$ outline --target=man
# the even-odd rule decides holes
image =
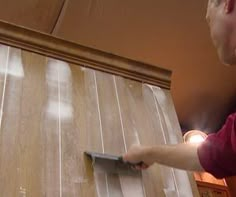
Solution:
[[[176,168],[195,171],[202,171],[204,170],[214,175],[215,177],[220,178],[236,175],[236,113],[232,113],[228,118],[225,124],[218,133],[209,135],[205,142],[198,146],[187,144],[168,145],[146,146],[133,146],[123,157],[124,160],[133,163],[137,163],[141,161],[145,164],[136,167],[139,169],[145,169],[156,162],[158,163]],[[236,65],[236,0],[209,0],[206,18],[209,24],[211,36],[218,53],[219,58],[224,64],[231,65]]]

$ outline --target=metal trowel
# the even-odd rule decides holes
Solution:
[[[97,172],[108,173],[121,174],[136,175],[140,174],[140,171],[136,170],[135,169],[134,167],[138,165],[142,165],[144,163],[142,162],[136,164],[132,164],[128,162],[124,162],[121,156],[117,156],[113,155],[99,153],[93,152],[85,152],[85,155],[89,157],[91,159],[93,168],[95,169],[93,170]]]

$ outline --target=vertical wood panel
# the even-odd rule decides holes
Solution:
[[[41,119],[42,108],[44,97],[43,91],[44,87],[44,74],[45,58],[41,57],[25,52],[21,52],[17,49],[10,49],[9,61],[8,65],[6,86],[4,100],[3,116],[1,128],[0,169],[1,173],[0,180],[0,193],[4,194],[4,196],[22,196],[26,195],[33,196],[42,196],[43,192],[41,178],[43,158],[39,155],[43,150],[41,145],[42,141],[40,137]],[[41,65],[38,67],[33,67],[32,64],[36,64]]]
[[[172,133],[176,134],[176,138],[178,139],[178,143],[182,142],[183,140],[181,130],[178,119],[177,114],[176,114],[174,105],[171,93],[170,92],[170,91],[165,90],[161,90],[165,93],[168,103],[167,102],[166,106],[168,110],[169,118],[173,128]],[[193,195],[194,196],[198,197],[199,195],[199,194],[198,190],[197,185],[192,172],[187,172],[189,181],[190,185],[191,184],[190,188],[191,187]],[[178,184],[181,184],[182,180],[181,178],[179,181],[180,183]],[[184,173],[183,171],[182,173]]]
[[[11,60],[12,50],[8,51],[9,60],[6,65],[7,67],[5,71],[6,76],[6,80],[4,81],[4,85],[6,89],[3,90],[2,97],[3,107],[2,111],[1,128],[1,160],[0,158],[1,166],[1,175],[0,179],[1,183],[1,193],[5,194],[8,196],[14,196],[19,195],[20,189],[19,176],[20,170],[19,166],[18,143],[18,132],[20,121],[20,98],[22,86],[22,80],[14,77],[14,76],[9,75],[8,71],[10,66],[12,66]]]
[[[1,109],[0,110],[3,110],[2,105],[3,105],[2,101],[4,86],[7,83],[5,82],[7,75],[6,68],[8,68],[9,58],[9,53],[10,47],[4,45],[0,45],[0,105]]]
[[[117,86],[120,97],[121,109],[124,122],[125,133],[128,146],[134,143],[138,144],[139,143],[143,145],[152,145],[156,144],[158,139],[155,136],[154,132],[156,132],[157,126],[152,120],[152,114],[149,112],[145,102],[145,97],[144,99],[142,84],[134,81],[129,80],[125,80],[119,77]],[[153,197],[158,195],[159,196],[164,196],[163,188],[163,184],[160,175],[160,169],[158,165],[154,165],[149,169],[143,172],[143,180],[145,191],[147,196]]]
[[[119,115],[118,103],[117,102],[113,76],[111,75],[100,72],[96,72],[97,83],[98,91],[99,104],[101,112],[102,132],[103,132],[104,148],[106,153],[117,155],[121,155],[125,150],[124,145],[124,141],[122,135],[122,128]]]
[[[160,115],[160,111],[156,104],[156,102],[153,93],[152,86],[145,84],[144,86],[143,84],[143,89],[144,99],[148,110],[151,115],[150,118],[152,122],[156,125],[154,130],[153,131],[153,137],[157,140],[156,144],[165,144],[169,141],[169,137],[166,133],[166,126],[165,121]],[[163,190],[166,196],[179,196],[178,187],[177,187],[173,169],[162,165],[160,165],[160,169],[161,169],[159,174],[162,178],[163,184]]]
[[[61,192],[61,161],[60,163],[61,155],[59,149],[61,145],[59,140],[60,134],[60,128],[59,122],[60,124],[59,109],[59,100],[58,77],[58,66],[53,65],[53,59],[47,59],[46,76],[46,90],[47,96],[45,100],[45,106],[43,118],[42,122],[43,128],[42,132],[43,140],[43,144],[45,151],[43,155],[45,158],[44,167],[44,171],[42,175],[44,182],[44,189],[45,195],[52,196],[60,196]]]
[[[92,164],[85,163],[83,151],[89,150],[90,141],[95,149],[95,150],[99,151],[101,142],[99,134],[99,130],[94,128],[99,128],[98,115],[95,97],[94,85],[92,71],[73,65],[64,65],[64,68],[60,72],[61,85],[60,90],[61,106],[66,106],[68,112],[68,116],[61,117],[62,141],[62,178],[63,196],[95,196],[95,185],[91,167],[85,166]],[[63,111],[61,111],[62,115]]]
[[[96,80],[98,93],[98,97],[101,117],[101,126],[103,138],[104,146],[104,152],[115,155],[120,155],[125,152],[125,147],[124,140],[122,134],[122,127],[119,114],[119,108],[116,95],[116,91],[113,76],[111,75],[100,72],[96,72]],[[122,195],[121,187],[118,174],[106,174],[107,189],[108,195],[112,195],[114,191],[114,194],[118,197]]]
[[[42,152],[45,151],[42,145],[41,124],[43,107],[44,103],[45,95],[45,57],[40,56],[30,53],[22,51],[22,67],[14,67],[14,71],[18,73],[18,77],[24,77],[22,81],[22,89],[20,99],[21,112],[19,117],[20,121],[18,132],[18,141],[15,142],[18,146],[18,154],[19,160],[18,167],[20,191],[21,196],[34,196],[39,197],[44,195],[42,176],[43,167],[42,165],[45,161]],[[37,67],[31,65],[38,65]],[[16,97],[17,95],[11,95]]]
[[[125,151],[130,148],[131,145],[136,144],[140,144],[139,135],[138,137],[137,129],[135,124],[135,120],[133,116],[132,111],[130,108],[133,106],[128,102],[133,102],[133,98],[131,96],[124,79],[120,77],[114,77],[114,81],[115,85],[117,101],[119,106],[119,112],[120,118],[122,125],[122,134],[124,138],[125,147]],[[124,196],[132,196],[141,197],[145,196],[145,193],[143,185],[141,173],[137,173],[136,175],[120,175],[120,178],[121,188]]]
[[[174,144],[181,143],[183,140],[181,136],[181,130],[177,120],[177,117],[174,111],[172,100],[169,92],[163,90],[157,87],[152,86],[152,90],[156,100],[157,106],[157,110],[159,110],[161,118],[162,119],[164,120],[166,126],[166,130],[165,131],[168,137],[168,139],[167,143],[170,144]],[[174,177],[176,182],[176,187],[180,196],[187,197],[194,196],[193,191],[191,187],[191,183],[190,180],[194,177],[190,177],[186,171],[179,170],[177,169],[173,169],[174,173]]]

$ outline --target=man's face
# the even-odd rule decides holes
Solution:
[[[232,23],[232,15],[226,13],[224,5],[225,4],[225,0],[209,0],[208,5],[206,18],[210,28],[211,37],[214,44],[217,50],[220,60],[225,64],[236,64],[235,48],[235,44],[233,39],[235,39],[234,31]]]

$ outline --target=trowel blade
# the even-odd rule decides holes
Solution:
[[[85,152],[85,154],[91,158],[94,171],[104,173],[122,174],[129,175],[139,175],[141,172],[134,169],[131,167],[133,166],[128,163],[125,163],[122,158],[123,157],[106,154],[104,154],[93,152]]]

